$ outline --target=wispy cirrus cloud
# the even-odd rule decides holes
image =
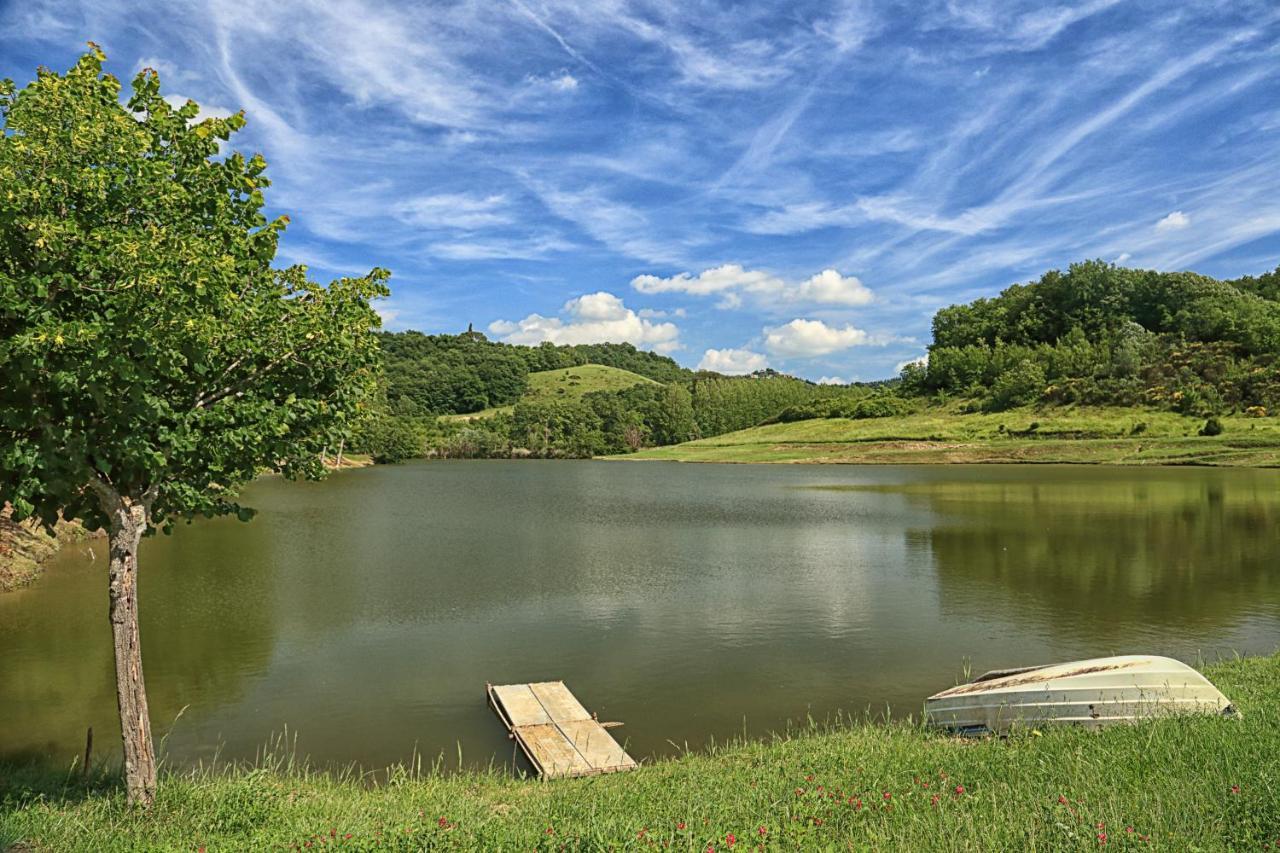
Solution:
[[[0,75],[29,81],[37,65],[66,68],[89,36],[105,46],[117,76],[155,66],[173,103],[191,96],[211,115],[245,109],[249,123],[234,145],[268,157],[272,212],[291,215],[280,261],[309,261],[316,276],[390,266],[396,293],[384,307],[395,326],[454,332],[471,320],[514,324],[505,334],[550,339],[609,332],[671,349],[685,364],[768,365],[814,377],[887,376],[920,352],[932,312],[1088,256],[1231,277],[1280,263],[1280,114],[1270,94],[1280,80],[1280,12],[1272,2],[1160,4],[1153,0],[927,0],[909,10],[892,0],[774,3],[531,0],[491,3],[279,0],[247,7],[232,0],[175,0],[163,8],[118,0],[30,0],[0,5]],[[607,318],[586,316],[581,294],[621,293],[629,300]]]

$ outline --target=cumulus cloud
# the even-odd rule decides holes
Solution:
[[[557,344],[617,343],[626,342],[662,353],[672,352],[680,348],[678,327],[669,322],[656,323],[644,318],[625,306],[622,299],[611,293],[601,291],[571,299],[563,306],[560,317],[547,317],[534,313],[519,321],[497,320],[489,325],[488,330],[505,342],[530,345],[548,341]]]
[[[786,324],[765,329],[765,344],[770,353],[782,357],[793,357],[804,358],[822,355],[862,345],[883,345],[886,341],[847,324],[841,327],[831,326],[820,320],[795,319]]]
[[[1158,232],[1162,232],[1180,230],[1188,227],[1191,223],[1191,218],[1179,209],[1170,213],[1156,223],[1155,228]]]
[[[698,370],[707,370],[732,375],[748,374],[768,367],[767,359],[765,355],[744,349],[707,349],[698,366]]]
[[[895,373],[899,373],[908,366],[913,365],[924,367],[928,365],[929,358],[927,353],[916,358],[903,361],[896,364],[894,369]]]
[[[797,290],[802,300],[820,303],[853,306],[866,305],[875,299],[873,293],[855,276],[844,276],[834,269],[826,269],[804,281]]]
[[[850,306],[865,305],[874,300],[874,294],[855,276],[845,276],[834,269],[826,269],[798,283],[790,282],[774,274],[759,270],[749,270],[737,264],[725,264],[694,275],[687,272],[664,278],[649,274],[637,276],[630,282],[637,291],[648,294],[680,292],[696,296],[720,296],[718,306],[722,308],[738,308],[742,303],[743,295],[750,295],[762,302],[778,304],[801,302]]]
[[[817,380],[817,384],[822,385],[845,385],[850,384],[849,381],[841,377],[835,376],[822,376]]]

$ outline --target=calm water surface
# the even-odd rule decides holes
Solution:
[[[562,678],[600,718],[626,721],[619,733],[636,756],[670,753],[676,745],[783,728],[788,721],[867,709],[917,712],[925,695],[955,683],[968,659],[975,670],[1115,653],[1148,652],[1181,657],[1274,652],[1280,640],[1280,472],[1027,466],[870,467],[734,466],[590,462],[440,462],[345,472],[319,484],[258,481],[245,496],[261,513],[252,523],[205,521],[144,542],[141,565],[142,633],[153,720],[171,761],[182,764],[212,757],[248,758],[276,732],[297,732],[298,750],[320,762],[386,763],[445,754],[449,763],[511,762],[513,748],[484,702],[484,683]],[[69,763],[93,724],[100,748],[117,743],[103,547],[97,543],[67,549],[35,587],[0,598],[0,755]]]

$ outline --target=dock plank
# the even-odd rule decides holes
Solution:
[[[591,715],[561,681],[487,686],[488,700],[541,777],[548,778],[584,776],[635,769],[638,765],[596,719]]]
[[[589,775],[594,769],[585,756],[579,752],[555,724],[521,726],[516,736],[522,738],[530,753],[536,757],[536,764],[542,775],[553,778],[564,776]]]
[[[582,720],[562,723],[558,726],[565,736],[593,769],[601,772],[634,767],[635,762],[603,727],[593,720]]]
[[[591,716],[562,682],[541,682],[528,685],[531,691],[541,704],[551,720],[558,723],[591,719]]]
[[[495,686],[492,689],[506,713],[509,723],[513,727],[548,724],[554,722],[531,689],[529,684]]]

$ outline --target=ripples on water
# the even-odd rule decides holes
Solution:
[[[1274,651],[1280,644],[1280,471],[1022,466],[881,467],[735,466],[584,462],[418,463],[345,472],[321,484],[255,483],[246,498],[262,512],[252,523],[202,522],[145,542],[141,559],[142,633],[153,719],[160,733],[188,705],[167,741],[172,761],[246,757],[284,726],[299,733],[298,749],[316,759],[376,765],[443,753],[473,764],[511,760],[512,747],[483,701],[483,683],[563,678],[590,709],[628,724],[618,732],[637,756],[671,752],[673,745],[778,729],[791,720],[869,709],[916,713],[925,695],[956,682],[968,658],[974,670],[1125,652],[1196,655]],[[114,732],[114,692],[101,544],[65,551],[34,588],[0,597],[0,752],[68,762],[82,744],[85,727]]]

